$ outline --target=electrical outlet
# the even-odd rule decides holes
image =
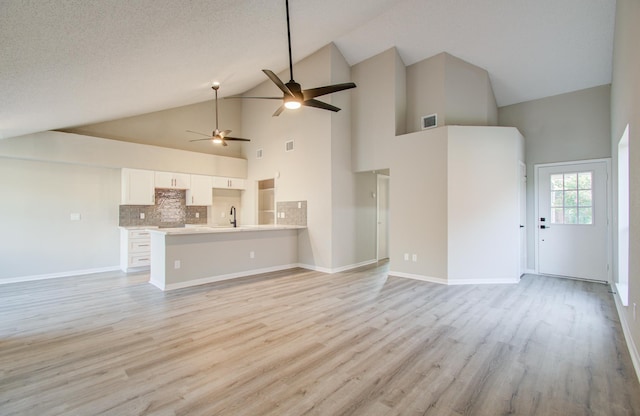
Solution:
[[[300,202],[298,202],[298,209],[301,209],[302,207],[302,203]]]
[[[180,269],[181,267],[181,261],[179,260],[175,260],[174,263],[174,269]]]
[[[140,215],[140,219],[143,220],[145,219],[145,213],[141,212]]]
[[[409,253],[404,253],[404,260],[407,261],[409,260]]]
[[[250,251],[249,256],[251,259],[255,258],[255,253],[254,251]]]
[[[417,254],[413,254],[412,256],[412,260],[413,262],[417,262]]]
[[[223,212],[225,211],[221,212],[221,218],[225,218],[225,212]]]
[[[70,220],[73,221],[78,221],[82,218],[81,217],[80,213],[71,213],[70,216]]]

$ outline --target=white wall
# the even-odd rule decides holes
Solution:
[[[522,148],[523,136],[514,128],[486,127],[450,127],[448,138],[448,275],[449,283],[460,282],[517,282],[520,276],[519,267],[519,166],[518,161],[523,159]]]
[[[0,141],[0,157],[16,158],[119,168],[124,167],[163,171],[190,173],[206,175],[238,177],[242,178],[246,177],[247,163],[245,159],[213,155],[166,148],[99,138],[69,133],[50,131],[6,139]]]
[[[396,99],[397,89],[402,83],[397,81],[397,77],[404,77],[404,74],[397,74],[399,57],[396,50],[392,48],[351,67],[352,79],[358,86],[352,93],[352,150],[353,170],[357,172],[377,170],[388,168],[388,155],[395,145],[396,125],[396,110],[398,106]]]
[[[597,87],[499,108],[499,125],[516,127],[525,138],[527,174],[527,223],[528,269],[534,270],[535,231],[534,204],[535,189],[534,184],[534,164],[547,163],[611,157],[610,132],[610,87],[605,85]]]
[[[204,102],[151,113],[67,129],[64,131],[85,135],[144,144],[152,144],[164,147],[234,157],[245,157],[243,151],[244,147],[238,142],[229,141],[227,146],[214,145],[208,141],[193,142],[189,140],[198,139],[204,137],[185,131],[190,130],[210,135],[215,128],[215,109],[213,99]],[[241,99],[218,99],[219,125],[220,130],[232,130],[231,136],[242,137],[240,114],[241,114]],[[214,98],[214,92],[208,86],[203,88]],[[218,95],[223,98],[224,88],[222,85]]]
[[[407,86],[406,90],[407,104],[406,123],[408,132],[416,132],[422,130],[421,121],[421,117],[433,114],[437,114],[437,126],[445,126],[446,101],[445,66],[446,56],[445,52],[410,65],[406,69]]]
[[[390,256],[390,269],[393,274],[427,277],[446,281],[447,271],[447,128],[443,127],[395,137],[393,151],[388,154],[388,161],[390,168],[390,225],[389,234]],[[404,260],[404,253],[417,254],[417,262]]]
[[[497,124],[497,106],[487,71],[460,59],[447,53],[441,53],[406,67],[407,121],[407,132],[413,132],[421,130],[421,117],[436,113],[438,114],[438,126],[453,125],[488,126]]]
[[[351,166],[351,92],[334,94],[319,98],[326,101],[330,100],[333,105],[342,108],[340,112],[331,114],[331,189],[332,229],[331,244],[332,252],[331,269],[336,269],[355,264],[362,260],[358,259],[357,253],[356,218],[357,213],[356,196],[356,179]],[[331,45],[331,84],[346,82],[351,79],[350,67],[335,45]]]
[[[256,181],[275,177],[277,172],[275,197],[277,201],[308,200],[307,231],[300,231],[298,252],[301,263],[309,267],[327,271],[355,262],[355,250],[349,243],[355,242],[355,187],[353,175],[350,169],[349,139],[350,129],[349,90],[334,94],[317,98],[343,108],[339,113],[304,107],[296,111],[286,111],[276,118],[271,116],[281,102],[265,100],[244,100],[242,109],[243,133],[253,141],[245,145],[249,160],[248,179],[250,188],[243,194],[244,218],[245,223],[256,222],[256,215],[257,199]],[[332,43],[294,65],[294,78],[306,89],[350,80],[348,66]],[[267,80],[246,94],[251,96],[282,95],[271,81]],[[295,143],[295,151],[284,152],[284,143],[292,138]],[[256,149],[263,149],[263,159],[255,159]],[[288,71],[278,75],[287,82],[289,78]],[[338,241],[334,241],[334,235],[347,243],[343,248]]]
[[[17,277],[47,275],[77,271],[113,268],[119,264],[118,208],[120,196],[120,173],[117,169],[25,160],[0,158],[0,187],[2,194],[0,213],[3,237],[0,241],[0,282],[13,280]],[[71,213],[81,214],[80,221],[70,221]]]
[[[611,119],[610,148],[613,149],[614,160],[613,173],[617,172],[617,158],[615,157],[619,139],[622,135],[627,124],[629,124],[629,165],[630,169],[629,188],[629,214],[630,218],[629,239],[629,306],[625,307],[618,304],[625,333],[630,339],[632,356],[637,373],[640,375],[640,319],[633,319],[633,304],[640,305],[640,232],[640,150],[638,146],[640,138],[640,50],[637,44],[640,37],[640,3],[636,0],[617,0],[616,5],[616,22],[614,42],[613,73],[611,92]],[[615,234],[613,241],[617,241],[617,217],[613,227]],[[614,207],[613,212],[617,213],[617,195],[613,195]],[[614,266],[614,275],[617,281],[618,266]],[[614,253],[614,264],[617,263],[617,254]]]
[[[246,173],[246,160],[197,153],[59,132],[44,132],[0,141],[0,188],[3,192],[3,202],[0,206],[3,234],[12,238],[3,238],[0,245],[0,281],[102,270],[106,268],[119,268],[119,252],[118,207],[120,203],[120,167],[126,167],[214,175],[244,177]],[[70,221],[70,213],[80,213],[81,221]]]

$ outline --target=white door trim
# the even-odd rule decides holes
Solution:
[[[390,176],[382,174],[376,174],[376,261],[379,261],[384,258],[388,258],[388,256],[381,258],[380,255],[380,203],[380,183],[381,179],[387,181],[386,191],[387,193],[387,201],[389,194]],[[386,239],[387,251],[387,255],[389,252],[389,234],[387,231]],[[389,213],[389,207],[387,206],[386,220],[388,225]]]
[[[558,166],[568,166],[589,163],[605,163],[607,175],[606,183],[607,189],[606,201],[607,211],[607,260],[608,264],[607,271],[607,282],[612,283],[612,232],[611,228],[612,220],[611,216],[612,206],[612,197],[611,158],[601,158],[599,159],[592,159],[552,163],[534,164],[534,211],[535,243],[534,247],[535,255],[535,272],[539,275],[539,220],[538,194],[539,174],[539,170],[542,168]]]

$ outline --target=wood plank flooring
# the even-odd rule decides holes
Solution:
[[[385,264],[332,275],[298,269],[163,293],[146,282],[149,276],[113,273],[0,285],[0,415],[502,415],[640,415],[640,389],[607,285],[528,275],[517,285],[445,286],[389,276]]]

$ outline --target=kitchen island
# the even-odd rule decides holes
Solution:
[[[298,231],[307,227],[291,226],[266,225],[264,226],[220,227],[209,227],[205,226],[182,228],[170,228],[150,229],[151,241],[151,256],[150,283],[163,290],[170,290],[251,275],[296,267],[298,262]]]

